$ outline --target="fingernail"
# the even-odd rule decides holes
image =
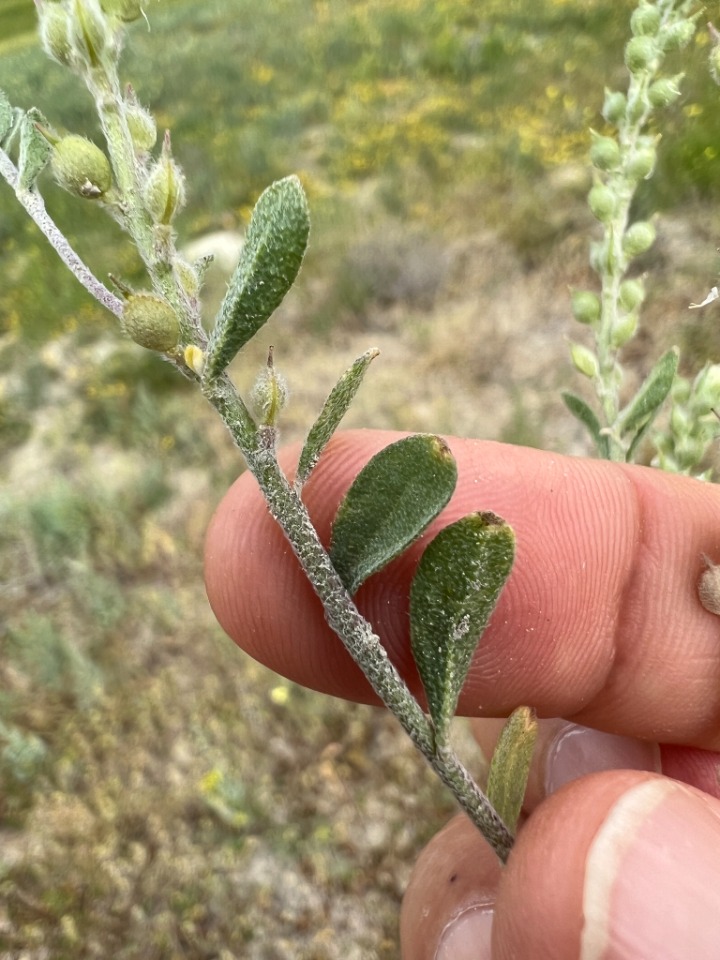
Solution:
[[[462,913],[444,929],[434,960],[491,960],[491,935],[494,912],[492,904],[470,908]]]
[[[588,851],[583,897],[584,924],[582,934],[581,960],[618,960],[632,956],[636,960],[681,960],[717,957],[720,940],[720,895],[717,882],[720,859],[720,816],[712,802],[670,780],[651,779],[626,792],[613,806]]]
[[[575,724],[570,723],[562,726],[547,750],[545,770],[545,789],[548,794],[555,792],[564,784],[587,774],[604,770],[619,769],[631,769],[661,772],[659,747],[655,744],[602,732]]]

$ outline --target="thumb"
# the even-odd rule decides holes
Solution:
[[[401,931],[403,960],[627,960],[717,960],[720,941],[720,888],[717,881],[720,858],[720,803],[697,790],[660,776],[632,771],[610,771],[576,780],[547,799],[522,827],[506,869],[498,868],[488,847],[464,817],[457,817],[426,847],[416,867],[403,904]]]

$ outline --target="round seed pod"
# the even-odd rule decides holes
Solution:
[[[661,16],[659,10],[655,7],[648,4],[642,4],[633,12],[630,22],[631,29],[634,36],[653,36],[657,34],[661,21]]]
[[[669,106],[677,100],[681,93],[678,79],[664,78],[660,78],[651,85],[648,91],[649,100],[653,107],[657,108],[661,108]]]
[[[654,226],[649,221],[637,221],[629,227],[624,236],[622,243],[623,251],[627,256],[632,257],[638,256],[647,251],[655,241],[656,233]]]
[[[632,73],[643,70],[650,66],[657,55],[657,50],[655,42],[649,36],[635,36],[627,42],[625,49],[625,64]]]
[[[619,303],[623,310],[630,312],[639,307],[642,303],[645,297],[645,289],[642,280],[638,279],[629,279],[622,282],[619,289]]]
[[[157,130],[154,118],[149,112],[137,104],[134,104],[127,109],[126,114],[129,129],[136,152],[144,154],[148,153],[155,144],[157,137]]]
[[[615,214],[617,207],[617,200],[615,195],[610,188],[602,184],[596,184],[590,191],[588,195],[588,204],[593,215],[601,222],[608,222]]]
[[[112,174],[108,157],[93,143],[80,135],[70,135],[62,138],[54,145],[51,156],[51,168],[58,184],[68,191],[85,199],[99,199],[112,187]]]
[[[720,566],[712,563],[708,557],[704,557],[707,567],[701,576],[698,585],[698,596],[703,607],[710,612],[720,616]]]
[[[601,305],[600,300],[595,292],[578,290],[573,292],[571,300],[573,315],[578,322],[585,324],[594,324],[600,319],[601,311]]]
[[[602,110],[602,115],[609,123],[618,124],[624,119],[627,107],[627,98],[625,94],[618,91],[606,90],[604,102]]]
[[[123,329],[132,340],[145,348],[163,352],[171,350],[178,345],[180,333],[178,316],[168,302],[155,295],[147,293],[137,293],[129,296],[124,307],[122,322]]]
[[[620,146],[614,138],[593,133],[593,140],[590,152],[590,160],[597,169],[604,171],[610,171],[614,169],[619,165],[620,159]]]

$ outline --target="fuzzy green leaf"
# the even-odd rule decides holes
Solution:
[[[619,425],[622,437],[640,430],[644,431],[655,416],[668,395],[676,375],[679,357],[676,349],[671,349],[660,358],[626,408],[620,414]]]
[[[605,459],[609,459],[609,445],[607,436],[601,432],[601,425],[596,415],[584,400],[570,392],[562,392],[562,398],[571,413],[585,426],[595,443],[600,456]]]
[[[0,143],[2,143],[11,130],[13,125],[13,110],[9,100],[3,90],[0,89]]]
[[[444,528],[430,543],[420,559],[411,588],[410,607],[411,648],[427,697],[429,709],[439,742],[444,740],[475,650],[512,568],[515,538],[512,529],[495,514],[484,512],[469,515]]]
[[[333,525],[330,552],[333,563],[348,591],[353,594],[368,577],[382,568],[416,539],[449,501],[457,481],[457,465],[447,445],[440,437],[429,435],[414,435],[402,439],[386,447],[373,457],[357,476],[338,509]]]
[[[266,322],[282,301],[296,279],[306,250],[309,232],[309,213],[305,195],[298,177],[291,176],[274,183],[263,192],[254,209],[239,262],[232,277],[208,345],[205,376],[211,379],[221,374],[237,353]]]
[[[29,190],[33,188],[38,177],[50,160],[52,148],[49,142],[38,130],[36,124],[47,126],[47,121],[40,111],[35,108],[30,108],[22,119],[20,129],[20,142],[18,163],[19,177],[19,188]]]
[[[532,757],[537,735],[537,720],[535,711],[528,707],[523,706],[516,709],[510,716],[503,727],[491,761],[488,778],[487,795],[494,808],[510,831],[515,833],[525,794]]]
[[[324,448],[339,425],[359,388],[369,364],[380,353],[376,348],[372,348],[362,355],[345,371],[328,396],[318,417],[309,432],[300,455],[295,482],[296,489],[300,490],[317,463]]]

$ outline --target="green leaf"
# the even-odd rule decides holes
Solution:
[[[333,388],[326,400],[320,414],[309,432],[300,455],[295,482],[295,490],[300,490],[317,463],[324,448],[344,416],[360,386],[368,366],[380,352],[373,347],[356,360],[344,373]]]
[[[537,720],[535,711],[528,707],[522,706],[517,708],[508,719],[502,730],[491,761],[488,778],[487,795],[494,808],[510,831],[515,833],[525,794],[532,757],[537,735]]]
[[[621,413],[619,419],[619,428],[621,435],[625,436],[639,430],[644,431],[655,416],[669,393],[676,375],[679,358],[677,350],[673,348],[663,355],[649,374],[631,401]]]
[[[382,568],[407,547],[440,512],[452,496],[457,480],[457,465],[447,445],[440,437],[429,435],[413,435],[387,446],[373,457],[357,476],[338,509],[333,525],[330,550],[331,559],[346,588],[352,595],[368,577]]]
[[[22,119],[20,129],[20,142],[18,164],[20,189],[29,190],[33,188],[38,177],[50,160],[52,149],[51,145],[36,127],[37,123],[47,126],[47,121],[40,111],[35,108],[30,108]]]
[[[208,345],[205,377],[213,378],[221,374],[237,353],[266,322],[282,301],[296,279],[306,250],[309,232],[309,214],[306,198],[298,177],[291,176],[274,183],[263,192],[254,209],[239,262],[232,277]]]
[[[439,742],[445,739],[474,652],[512,567],[515,541],[513,530],[495,514],[484,512],[469,515],[443,529],[430,543],[420,559],[411,588],[410,607],[411,647],[427,697],[429,709]]]
[[[11,130],[13,125],[13,110],[9,100],[3,90],[0,89],[0,143],[2,143]]]
[[[600,456],[606,459],[610,458],[608,437],[602,433],[601,425],[596,415],[584,400],[570,392],[562,392],[562,398],[570,411],[587,429],[595,443]]]

